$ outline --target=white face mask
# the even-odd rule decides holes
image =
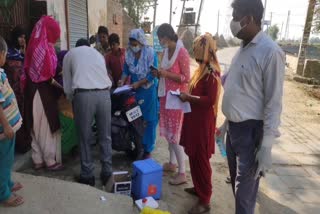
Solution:
[[[136,47],[131,46],[131,50],[135,53],[137,53],[142,49],[138,46],[134,46]]]
[[[240,21],[236,21],[232,20],[230,24],[230,28],[232,33],[234,37],[237,37],[241,30],[245,28],[247,25],[246,25],[242,27],[240,23],[242,20],[242,18]]]

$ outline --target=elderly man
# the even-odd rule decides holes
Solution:
[[[81,172],[77,182],[94,186],[95,184],[95,178],[93,174],[94,167],[91,155],[91,141],[92,133],[91,126],[95,116],[98,130],[98,139],[101,149],[101,158],[102,168],[100,176],[102,183],[105,184],[108,180],[112,173],[112,156],[111,133],[111,103],[109,90],[112,84],[109,78],[104,58],[98,51],[93,48],[91,48],[88,41],[84,39],[79,39],[76,44],[76,47],[68,52],[63,62],[63,72],[64,90],[66,95],[73,103],[74,117],[80,143],[81,153]]]
[[[282,107],[282,102],[283,86],[285,66],[285,58],[283,52],[276,43],[271,40],[261,29],[261,21],[264,9],[261,0],[234,0],[232,4],[233,12],[233,19],[230,25],[233,35],[243,41],[241,46],[237,53],[233,59],[224,85],[225,91],[222,106],[222,110],[228,121],[227,150],[228,161],[232,185],[235,196],[236,206],[236,214],[254,214],[257,193],[259,184],[259,180],[272,165],[271,150],[276,138],[280,136],[278,129]]]

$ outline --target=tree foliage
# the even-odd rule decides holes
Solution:
[[[146,12],[150,5],[154,4],[155,1],[153,0],[121,0],[121,2],[123,6],[128,13],[128,15],[132,18],[136,25],[140,26],[140,22],[143,15]]]
[[[274,40],[277,40],[278,38],[279,31],[279,27],[276,25],[271,25],[273,26],[269,27],[268,31],[268,35]]]
[[[315,13],[314,11],[313,21],[314,19],[313,28],[313,32],[316,33],[320,33],[320,0],[316,0]]]

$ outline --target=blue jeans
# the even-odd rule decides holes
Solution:
[[[5,201],[10,198],[11,194],[11,190],[14,184],[11,179],[11,171],[13,166],[14,160],[14,156],[15,138],[13,139],[6,139],[0,140],[0,202]]]

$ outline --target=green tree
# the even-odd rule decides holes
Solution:
[[[274,26],[269,27],[268,31],[267,31],[269,36],[274,40],[277,40],[278,39],[279,27],[276,25],[272,25]]]
[[[128,13],[128,15],[132,18],[136,25],[140,26],[140,23],[142,16],[147,10],[150,6],[150,4],[154,4],[154,0],[121,0],[121,2],[123,6]]]
[[[314,22],[313,25],[313,32],[316,33],[320,33],[320,0],[316,0],[315,5],[316,3],[315,8],[315,9],[313,17]],[[312,15],[311,13],[310,15]]]

